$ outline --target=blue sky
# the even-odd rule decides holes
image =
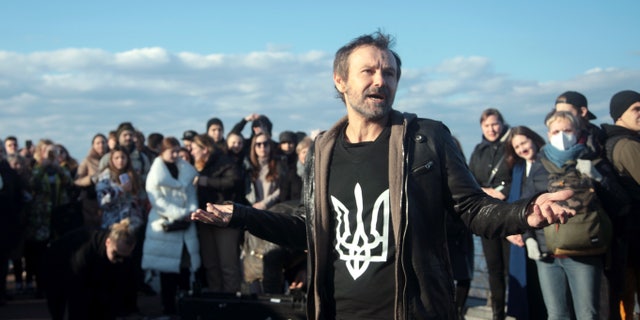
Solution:
[[[615,92],[626,89],[640,90],[640,37],[637,14],[640,10],[639,1],[547,1],[532,3],[520,1],[492,1],[458,2],[406,1],[395,4],[379,1],[224,1],[112,1],[98,4],[84,1],[13,1],[3,3],[0,17],[0,136],[17,135],[22,146],[26,139],[50,138],[67,146],[74,158],[85,158],[93,134],[113,130],[121,121],[130,121],[146,134],[154,132],[177,136],[187,129],[202,131],[208,118],[218,116],[228,129],[244,115],[254,112],[268,115],[274,122],[274,134],[287,129],[307,131],[326,128],[345,113],[343,104],[335,98],[330,72],[334,51],[354,37],[380,29],[396,37],[396,50],[403,59],[403,72],[395,108],[444,121],[463,144],[467,157],[480,138],[478,117],[485,107],[500,108],[510,125],[527,125],[543,133],[542,120],[557,95],[567,90],[578,90],[587,96],[590,108],[598,117],[596,123],[609,122],[608,101]]]

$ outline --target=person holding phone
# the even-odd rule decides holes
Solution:
[[[138,179],[140,178],[130,164],[128,152],[121,146],[116,146],[110,154],[110,159],[107,167],[99,174],[96,186],[97,197],[99,206],[102,211],[101,224],[101,229],[106,229],[111,225],[120,221],[125,218],[131,218],[131,224],[136,227],[142,226],[144,220],[142,202],[139,196],[140,193]]]
[[[132,227],[135,231],[137,242],[142,243],[144,239],[144,232],[143,228],[145,220],[144,199],[144,194],[141,190],[140,177],[132,166],[128,152],[123,146],[116,146],[111,150],[108,165],[99,175],[95,186],[98,204],[102,211],[100,229],[107,230],[111,226],[128,218]],[[132,254],[131,272],[136,275],[136,279],[140,279],[144,276],[141,266],[142,253],[141,246],[137,246]],[[128,293],[135,292],[142,288],[142,284],[138,280],[127,282],[125,294],[131,299],[127,305],[135,309],[137,305],[137,295]],[[137,310],[129,310],[133,312]]]

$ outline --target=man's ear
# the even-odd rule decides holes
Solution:
[[[586,107],[582,106],[581,108],[580,106],[580,115],[583,119],[584,118],[587,116],[588,110]]]
[[[335,87],[336,87],[339,92],[344,93],[345,93],[346,89],[346,85],[344,79],[342,79],[342,77],[335,73],[334,72],[333,78]]]

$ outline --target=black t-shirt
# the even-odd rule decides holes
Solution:
[[[389,148],[390,128],[388,126],[375,141],[353,144],[346,142],[343,130],[334,148],[329,179],[329,192],[333,215],[334,231],[334,282],[334,297],[337,319],[393,319],[395,283],[395,270],[394,266],[395,244],[393,235],[389,201],[388,156]]]

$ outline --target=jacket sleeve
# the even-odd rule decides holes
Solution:
[[[241,228],[245,229],[254,235],[260,238],[280,245],[297,249],[307,249],[306,226],[306,218],[302,213],[302,206],[295,214],[282,213],[256,209],[249,206],[242,205],[234,203],[233,214],[229,227]]]
[[[235,188],[240,182],[240,175],[237,169],[233,166],[229,165],[218,175],[213,173],[211,175],[207,175],[203,176],[198,180],[198,184],[203,187],[208,187],[213,188],[220,191],[229,190]],[[203,180],[202,177],[207,177]]]
[[[443,124],[435,135],[441,139],[432,139],[440,142],[438,148],[441,160],[444,164],[443,168],[448,190],[453,201],[455,211],[460,214],[463,221],[474,233],[487,238],[493,238],[502,237],[513,234],[520,234],[529,229],[526,218],[526,209],[532,199],[523,199],[510,204],[493,198],[485,194],[480,187],[465,162],[464,156],[456,145],[448,129]]]
[[[234,125],[230,132],[234,132],[240,134],[241,134],[243,130],[247,123],[247,122],[243,117],[239,122]]]
[[[89,174],[88,166],[88,162],[86,159],[82,161],[77,170],[76,177],[77,177],[75,181],[74,182],[76,186],[79,186],[84,187],[89,186],[93,183],[91,181],[91,177]]]
[[[627,139],[621,139],[616,145],[613,152],[613,157],[616,161],[616,165],[620,167],[630,175],[636,182],[636,183],[640,184],[640,163],[636,160],[640,158],[640,144],[634,141]]]

